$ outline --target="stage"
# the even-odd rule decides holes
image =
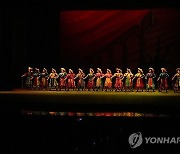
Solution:
[[[33,91],[18,90],[14,91],[0,91],[0,114],[4,114],[1,116],[1,140],[5,145],[4,147],[11,147],[5,150],[7,152],[26,153],[29,149],[33,152],[38,150],[42,153],[42,149],[47,152],[52,153],[52,150],[57,151],[60,153],[77,153],[77,150],[85,154],[88,150],[92,153],[110,153],[121,153],[124,149],[128,153],[132,153],[134,149],[130,148],[128,141],[130,135],[135,132],[140,132],[145,136],[177,136],[179,133],[179,129],[180,93],[175,93],[171,90],[167,93],[151,92],[99,92],[87,91],[83,92],[79,91]],[[99,117],[95,116],[87,117],[66,116],[38,115],[26,115],[21,111],[39,111],[86,112],[131,112],[150,113],[165,116],[147,117],[111,117],[104,116]],[[154,152],[158,148],[161,150],[168,152],[177,151],[180,146],[176,145],[147,145],[145,143],[140,146],[140,151]]]
[[[21,111],[46,111],[69,112],[129,112],[148,113],[170,115],[180,115],[179,110],[180,112],[180,93],[174,93],[172,89],[167,92],[158,92],[158,89],[154,92],[126,92],[104,91],[97,91],[99,92],[93,91],[40,91],[18,90],[13,91],[1,91],[0,96],[1,104],[0,102],[2,112],[11,114],[16,113],[21,113]]]

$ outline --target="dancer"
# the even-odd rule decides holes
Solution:
[[[98,89],[102,88],[102,92],[103,90],[103,85],[102,80],[103,74],[101,69],[99,68],[97,68],[97,72],[95,76],[96,78],[96,91],[98,91]]]
[[[61,73],[59,73],[58,77],[60,78],[59,81],[59,87],[60,91],[61,91],[63,87],[66,91],[66,85],[67,87],[65,79],[67,75],[67,73],[65,69],[66,68],[61,68]]]
[[[32,89],[32,85],[33,73],[33,68],[29,67],[28,66],[28,71],[20,77],[23,77],[21,78],[26,77],[25,84],[25,88],[28,90]],[[24,83],[22,79],[22,89],[24,89]]]
[[[159,76],[157,80],[158,82],[160,79],[159,92],[161,92],[163,90],[165,90],[167,93],[168,89],[168,83],[167,79],[169,76],[165,68],[161,68],[161,72],[162,71]]]
[[[58,74],[57,74],[55,69],[53,68],[52,67],[52,71],[49,76],[50,81],[49,84],[50,89],[48,90],[56,89],[56,91],[58,87],[57,78],[58,78]]]
[[[40,75],[41,78],[40,87],[42,91],[43,89],[47,90],[48,86],[48,73],[46,68],[43,68],[43,71]]]
[[[144,85],[143,80],[143,78],[146,76],[143,74],[143,70],[140,68],[138,68],[138,73],[136,74],[135,75],[133,79],[133,81],[136,77],[136,89],[137,93],[139,89],[140,90],[143,92]]]
[[[127,68],[127,72],[124,74],[125,80],[125,92],[129,89],[131,91],[133,91],[133,82],[132,81],[133,75],[130,69]]]
[[[36,90],[40,89],[40,82],[39,77],[40,79],[40,73],[38,68],[35,68],[35,72],[33,74],[33,89]]]
[[[155,72],[154,74],[154,69],[150,67],[149,69],[149,73],[147,73],[145,77],[146,81],[146,91],[150,91],[148,90],[152,89],[154,93],[155,89],[154,79],[156,76]]]
[[[84,79],[85,75],[82,69],[79,68],[79,70],[78,68],[79,72],[74,79],[74,80],[78,78],[77,87],[79,92],[80,88],[83,90],[81,91],[85,90],[85,83]]]
[[[89,74],[84,78],[84,81],[87,77],[88,79],[87,88],[88,90],[89,92],[92,88],[94,92],[94,78],[95,76],[94,71],[91,67],[89,70]]]
[[[177,73],[173,76],[172,80],[176,79],[175,80],[174,89],[174,92],[178,92],[180,89],[180,68],[177,68],[176,71]]]
[[[114,84],[115,90],[115,91],[120,90],[122,91],[123,89],[123,82],[124,76],[121,69],[117,68],[116,69],[116,73],[114,73],[114,75],[110,78],[112,78],[116,77],[115,86]]]
[[[72,88],[74,92],[75,87],[75,83],[74,79],[76,75],[74,74],[72,69],[69,69],[69,72],[66,77],[65,80],[68,80],[67,87],[68,92],[70,88]]]
[[[111,92],[112,88],[112,78],[111,80],[112,74],[110,69],[107,69],[106,75],[105,73],[102,77],[102,78],[105,77],[106,77],[104,87],[104,88],[106,92],[108,88]]]

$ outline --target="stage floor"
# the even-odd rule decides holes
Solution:
[[[39,91],[17,90],[12,91],[1,91],[0,94],[1,106],[1,110],[5,109],[7,110],[11,109],[11,111],[16,110],[24,110],[47,111],[62,111],[62,112],[66,111],[87,112],[129,112],[154,113],[173,114],[180,115],[180,93],[174,93],[172,89],[167,92],[158,92],[158,89],[154,92],[120,92],[100,91],[96,92],[92,91]]]
[[[67,92],[63,91],[27,91],[17,90],[15,91],[4,91],[0,92],[0,115],[2,112],[6,115],[0,116],[2,128],[1,134],[3,143],[7,143],[7,146],[22,149],[22,147],[26,147],[31,150],[31,146],[35,147],[42,143],[43,147],[49,147],[49,145],[53,143],[52,150],[56,144],[57,148],[66,149],[66,148],[71,149],[76,146],[84,148],[85,146],[83,153],[87,153],[87,149],[96,141],[96,147],[89,150],[94,154],[94,150],[99,149],[98,153],[107,153],[106,151],[113,149],[116,153],[122,153],[122,147],[132,150],[129,146],[128,139],[130,135],[135,132],[140,132],[145,136],[178,136],[180,127],[179,125],[180,115],[180,93],[173,93],[173,91],[169,91],[168,93],[150,92],[103,92],[85,92],[71,91]],[[123,112],[152,113],[152,116],[142,116],[141,114],[121,113],[121,117],[115,116],[102,116],[98,117],[94,116],[89,117],[80,115],[82,117],[50,115],[44,115],[44,111],[71,112],[94,112],[96,116],[100,112]],[[165,151],[168,152],[175,151],[180,146],[172,145],[163,145],[166,147],[158,146],[162,149],[169,149]],[[42,113],[37,112],[34,115],[35,111],[40,111]],[[147,146],[148,150],[153,148]],[[31,111],[34,111],[34,113],[30,115]],[[7,140],[11,140],[10,144]]]
[[[22,95],[41,95],[74,95],[101,95],[106,96],[104,95],[121,96],[131,96],[129,95],[136,96],[180,96],[180,92],[175,94],[173,90],[169,90],[168,92],[162,91],[164,92],[160,92],[157,90],[154,92],[151,91],[147,92],[143,91],[143,92],[140,91],[138,92],[137,93],[135,89],[133,92],[127,91],[128,92],[114,91],[86,91],[88,90],[84,91],[72,91],[74,90],[66,91],[62,90],[62,91],[51,90],[51,91],[44,90],[38,91],[40,90],[26,90],[16,89],[12,91],[0,91],[0,95],[4,94],[7,95],[15,95],[13,94]]]

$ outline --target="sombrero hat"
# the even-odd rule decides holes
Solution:
[[[143,70],[140,68],[137,69],[142,73],[143,73]]]
[[[109,69],[106,70],[110,73],[111,73],[111,70]]]
[[[161,68],[162,71],[167,72],[165,68]]]
[[[151,72],[154,72],[154,69],[151,67],[148,69],[153,71]]]
[[[65,68],[61,68],[61,71],[66,71]]]
[[[71,69],[69,69],[69,72],[73,73],[73,70]]]
[[[92,68],[88,69],[94,73],[94,70]]]

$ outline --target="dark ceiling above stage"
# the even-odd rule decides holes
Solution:
[[[94,10],[99,9],[139,9],[163,7],[177,7],[178,1],[168,0],[52,0],[48,0],[48,2],[52,4],[56,4],[57,7],[62,10],[79,10],[96,9]]]

